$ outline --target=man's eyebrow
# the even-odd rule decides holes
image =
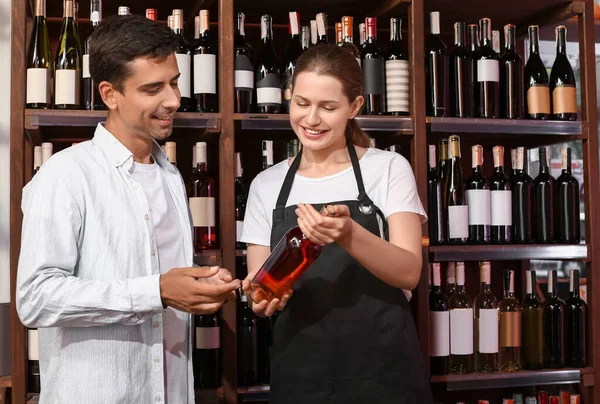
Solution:
[[[143,88],[149,88],[160,87],[163,83],[162,81],[158,81],[156,82],[146,83],[139,86],[138,88],[142,89]],[[170,81],[172,81],[177,79],[180,77],[181,73],[178,73],[177,75],[173,77]]]

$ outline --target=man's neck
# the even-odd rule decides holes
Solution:
[[[109,112],[105,125],[105,129],[107,130],[129,150],[133,155],[134,161],[143,164],[152,164],[152,152],[153,144],[152,139],[139,136],[123,125],[119,119],[112,117]]]

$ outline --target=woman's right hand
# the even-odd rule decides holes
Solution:
[[[281,300],[277,298],[273,299],[270,303],[266,300],[259,302],[254,302],[251,297],[249,292],[251,288],[250,284],[252,279],[250,276],[242,281],[242,288],[247,294],[249,301],[251,301],[251,306],[254,313],[259,317],[270,317],[277,311],[282,311],[285,307],[291,296],[292,291],[284,295]]]

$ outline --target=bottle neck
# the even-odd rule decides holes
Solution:
[[[272,40],[273,33],[272,32],[272,21],[270,17],[268,18],[263,17],[261,24],[261,39],[264,44],[270,44]]]
[[[465,43],[465,24],[462,22],[456,22],[454,25],[454,42],[456,46],[464,47]]]
[[[557,54],[566,55],[566,28],[562,27],[558,27],[556,31],[556,32]]]
[[[73,20],[74,16],[74,4],[72,0],[66,0],[65,2],[64,0],[63,18],[65,22],[68,21]]]
[[[575,270],[572,270],[570,274],[570,286],[569,284],[570,295],[573,297],[579,298],[580,297],[579,286],[579,271]]]
[[[471,52],[475,52],[479,48],[478,27],[477,25],[470,25],[469,28],[469,48]]]
[[[570,148],[566,148],[562,150],[562,172],[564,173],[571,174],[572,172],[571,152]]]
[[[530,53],[533,54],[539,54],[539,29],[536,27],[531,27],[530,26],[529,31]]]
[[[236,23],[235,34],[240,36],[245,37],[245,17],[244,13],[238,13],[236,17]]]
[[[400,42],[401,40],[401,20],[398,18],[391,18],[390,21],[390,41],[393,42]]]
[[[542,148],[539,152],[539,154],[540,172],[545,173],[549,171],[547,159],[546,149]]]
[[[487,46],[492,47],[492,36],[491,27],[489,23],[489,21],[484,19],[480,21],[480,26],[479,26],[481,37],[481,45],[483,46]]]
[[[34,17],[41,17],[45,18],[46,16],[46,0],[36,0],[35,4],[35,8]]]
[[[376,23],[372,22],[367,24],[366,29],[366,38],[365,42],[368,43],[374,43],[378,40],[377,39]]]
[[[207,164],[206,162],[202,162],[198,161],[196,165],[196,168],[198,172],[207,172]]]
[[[515,51],[516,47],[516,42],[515,27],[511,25],[505,27],[505,45],[506,49],[511,51]]]
[[[456,292],[462,294],[466,294],[466,290],[465,285],[457,284],[456,287]]]

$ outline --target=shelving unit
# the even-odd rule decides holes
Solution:
[[[326,0],[321,2],[294,0],[200,0],[193,2],[176,0],[167,5],[157,0],[128,0],[133,13],[140,14],[148,7],[159,8],[159,16],[167,16],[173,8],[182,8],[186,17],[186,33],[193,27],[193,17],[203,7],[211,10],[211,29],[218,35],[219,95],[219,114],[180,113],[176,114],[174,137],[192,142],[208,136],[218,144],[219,232],[221,249],[197,254],[194,262],[203,265],[220,265],[234,271],[237,257],[244,256],[244,250],[235,249],[234,156],[236,149],[264,136],[293,136],[288,115],[234,114],[234,84],[233,55],[234,9],[246,12],[247,36],[257,38],[260,16],[265,13],[272,15],[275,22],[276,43],[283,44],[287,29],[287,11],[299,11],[303,21],[321,11],[328,13],[331,25],[343,15],[353,15],[358,19],[368,15],[380,18],[380,37],[388,31],[383,21],[391,16],[402,16],[407,34],[411,76],[411,117],[358,116],[359,126],[382,139],[390,140],[396,136],[410,146],[408,151],[422,202],[426,201],[427,175],[427,144],[451,133],[457,133],[481,142],[500,141],[507,147],[540,145],[571,140],[582,140],[585,169],[586,243],[578,245],[429,246],[423,243],[424,268],[432,261],[522,260],[525,267],[531,259],[570,259],[584,261],[588,264],[589,348],[589,368],[531,372],[455,375],[432,378],[432,386],[450,391],[579,382],[588,403],[600,403],[600,349],[600,323],[600,281],[596,280],[600,249],[600,215],[593,211],[600,201],[595,65],[595,26],[593,18],[593,0],[580,1],[546,0],[520,1],[461,0],[459,8],[456,0],[387,0],[371,3],[360,0]],[[582,109],[580,122],[438,118],[425,117],[425,34],[428,21],[427,11],[441,11],[442,36],[450,38],[453,21],[475,22],[482,17],[491,17],[495,29],[509,22],[518,25],[521,36],[529,23],[548,26],[576,16],[580,43]],[[33,146],[49,140],[67,142],[90,139],[95,125],[106,117],[106,112],[39,110],[25,110],[25,56],[32,15],[31,2],[24,0],[13,0],[11,34],[12,42],[11,121],[10,125],[11,263],[12,396],[14,404],[24,404],[26,399],[26,333],[16,314],[15,289],[22,220],[20,198],[23,186],[31,178]],[[229,403],[260,401],[268,398],[268,386],[237,387],[236,305],[229,301],[222,310],[223,387],[215,391],[197,391],[198,397]],[[426,269],[412,298],[421,349],[426,360],[429,352],[428,277]],[[47,0],[47,12],[51,33],[58,31],[63,2],[56,0]],[[89,16],[89,3],[80,2],[79,16]],[[116,11],[105,6],[104,11],[107,15]],[[80,27],[83,32],[85,22],[81,18]]]

